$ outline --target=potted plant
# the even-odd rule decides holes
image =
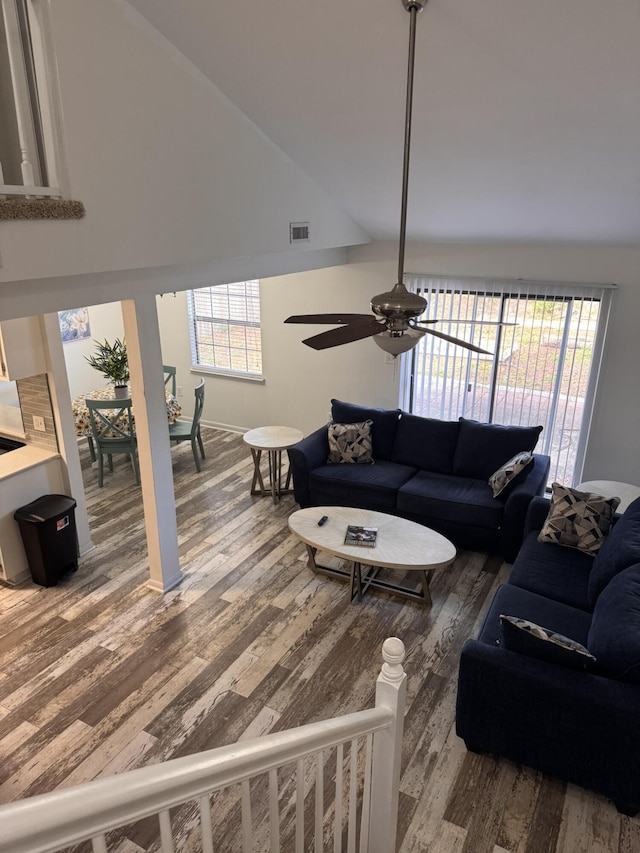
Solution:
[[[114,387],[114,394],[116,398],[125,398],[129,396],[128,382],[130,377],[126,345],[125,341],[118,338],[111,344],[105,339],[103,343],[95,342],[96,351],[94,355],[85,358],[90,365],[113,383]]]

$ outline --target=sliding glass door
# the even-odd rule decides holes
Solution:
[[[609,309],[610,287],[567,284],[439,279],[409,275],[406,286],[428,299],[427,317],[441,319],[435,329],[468,340],[488,350],[492,355],[479,355],[427,334],[404,360],[401,396],[401,407],[416,414],[448,420],[462,416],[480,421],[524,425],[541,424],[544,429],[537,450],[552,456],[551,480],[570,484],[580,477]]]

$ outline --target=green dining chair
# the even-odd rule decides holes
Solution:
[[[168,386],[171,382],[171,392],[174,397],[176,396],[176,376],[177,370],[175,366],[163,365],[164,381],[165,386]]]
[[[200,384],[194,389],[195,397],[195,406],[193,419],[190,421],[179,421],[169,426],[170,440],[179,443],[179,442],[190,441],[197,472],[201,472],[201,463],[198,455],[196,442],[199,448],[202,460],[205,456],[200,429],[200,419],[203,411],[205,383],[204,379],[201,379]]]
[[[136,485],[140,483],[136,436],[133,428],[132,407],[131,398],[124,399],[102,400],[86,399],[85,401],[89,414],[89,418],[98,465],[98,486],[103,487],[104,461],[104,455],[108,457],[109,470],[113,472],[113,465],[112,454],[117,453],[125,453],[131,457],[134,470]]]

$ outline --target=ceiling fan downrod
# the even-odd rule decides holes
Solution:
[[[377,315],[387,318],[387,331],[374,337],[374,342],[383,349],[397,354],[413,347],[424,334],[410,329],[409,321],[419,317],[426,310],[427,300],[417,294],[409,292],[404,283],[404,269],[411,136],[416,32],[416,21],[418,13],[423,10],[428,0],[400,0],[410,15],[410,23],[405,117],[403,167],[397,281],[391,291],[376,295],[371,301],[372,311]],[[405,337],[402,343],[396,339]]]
[[[404,264],[406,237],[406,228],[408,193],[412,115],[415,56],[416,28],[417,14],[422,11],[428,0],[401,0],[404,7],[410,14],[410,24],[407,78],[405,121],[403,166],[401,205],[399,245],[398,258],[398,274],[397,283],[404,287]]]

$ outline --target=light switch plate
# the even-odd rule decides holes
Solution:
[[[33,416],[33,426],[35,430],[40,431],[46,431],[44,418],[39,416]]]

